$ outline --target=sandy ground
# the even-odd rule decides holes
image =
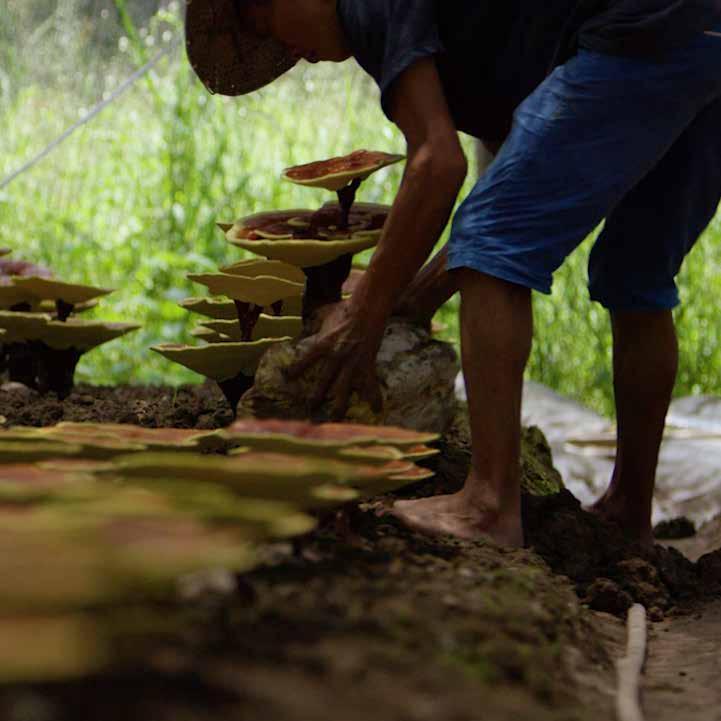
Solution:
[[[643,687],[644,700],[643,704],[648,721],[721,721],[721,600],[707,604],[697,612],[687,616],[667,620],[653,626]]]

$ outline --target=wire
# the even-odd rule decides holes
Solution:
[[[40,152],[0,182],[0,192],[25,172],[30,170],[47,157],[79,129],[91,121],[126,92],[139,80],[149,72],[165,57],[174,51],[181,44],[181,38],[176,38],[170,45],[161,51],[147,63],[136,71],[104,100],[98,104],[85,115],[49,144]]]

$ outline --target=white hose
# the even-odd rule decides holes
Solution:
[[[617,688],[616,709],[618,721],[644,721],[640,698],[640,681],[646,658],[647,648],[647,618],[646,609],[641,605],[637,604],[630,609],[627,623],[628,635],[626,656],[617,662]]]

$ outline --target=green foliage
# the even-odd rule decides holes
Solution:
[[[175,305],[182,298],[204,292],[184,279],[187,272],[205,272],[246,257],[227,243],[214,223],[270,208],[317,207],[331,196],[278,181],[283,167],[364,148],[404,153],[401,136],[379,111],[376,89],[354,64],[310,67],[304,63],[285,78],[255,95],[232,100],[208,95],[189,69],[182,51],[177,51],[137,86],[40,165],[0,193],[0,246],[13,246],[21,256],[50,265],[61,279],[119,288],[102,306],[103,319],[143,322],[143,331],[87,355],[78,377],[98,383],[177,383],[200,379],[149,352],[151,344],[192,341],[187,331],[197,319]],[[72,123],[104,93],[110,92],[142,62],[155,54],[181,32],[178,1],[164,5],[151,18],[151,0],[43,1],[10,0],[0,6],[0,122],[5,131],[0,138],[0,176],[5,176]],[[587,241],[557,274],[554,296],[535,300],[536,340],[528,375],[605,412],[611,412],[610,334],[606,312],[588,301],[586,287]],[[718,298],[721,224],[715,223],[691,258],[680,280],[685,304],[677,314],[681,336],[682,361],[677,393],[721,392]],[[360,200],[391,203],[402,171],[394,167],[369,179],[362,187]],[[456,299],[439,316],[449,327],[446,338],[458,340]]]

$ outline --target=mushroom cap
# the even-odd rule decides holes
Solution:
[[[0,684],[43,682],[86,677],[104,666],[109,655],[101,639],[101,631],[96,620],[79,611],[64,613],[47,611],[42,614],[4,614],[0,619],[0,635],[5,641],[0,647]]]
[[[232,300],[225,298],[189,298],[178,304],[187,311],[192,312],[217,320],[233,320],[237,321],[238,317],[235,304]],[[283,303],[283,314],[290,316],[296,316],[302,314],[302,296],[293,296],[295,297],[285,298],[279,301]]]
[[[203,297],[205,298],[187,298],[179,303],[180,307],[190,312],[196,313],[207,317],[219,320],[237,320],[237,310],[235,304],[231,299],[223,298]]]
[[[253,330],[252,340],[260,340],[264,338],[273,338],[286,337],[297,338],[301,333],[303,326],[302,316],[272,316],[261,314]],[[241,342],[241,332],[239,322],[235,321],[209,321],[201,324],[201,328],[224,337],[228,340],[234,342]],[[208,340],[205,336],[199,333],[198,337]]]
[[[4,341],[9,342],[39,340],[43,331],[51,320],[51,316],[46,314],[18,312],[13,312],[4,310],[0,312],[0,329],[5,331]]]
[[[10,282],[3,283],[4,278],[0,277],[0,309],[6,310],[21,305],[25,305],[29,306],[31,310],[36,310],[39,306],[39,302],[36,296]]]
[[[74,349],[85,352],[142,328],[140,324],[126,323],[107,323],[96,321],[85,321],[70,318],[66,322],[50,321],[42,331],[38,339],[53,349],[60,350]]]
[[[215,274],[191,274],[187,277],[192,281],[206,286],[213,295],[224,295],[236,300],[264,307],[269,306],[283,299],[294,296],[302,296],[304,289],[304,284],[286,278],[263,275],[253,277],[224,273]],[[296,268],[291,269],[296,272]]]
[[[355,237],[345,240],[273,240],[269,239],[253,240],[238,239],[234,237],[231,229],[228,236],[229,241],[236,246],[265,257],[281,260],[302,268],[316,267],[328,264],[345,255],[352,255],[374,247],[380,239],[380,232],[377,236]]]
[[[38,462],[53,459],[74,458],[82,452],[82,447],[76,444],[65,443],[51,440],[37,440],[31,444],[24,439],[5,438],[3,434],[0,438],[0,467],[4,468],[9,465],[32,462]],[[5,479],[0,473],[0,478]]]
[[[208,449],[228,448],[227,442],[215,431],[200,431],[192,429],[163,428],[153,429],[126,424],[61,422],[53,426],[39,428],[31,427],[14,427],[0,432],[0,443],[8,441],[29,443],[27,447],[31,452],[33,444],[58,443],[81,447],[85,458],[93,458],[87,468],[83,468],[81,460],[63,461],[54,469],[64,473],[79,473],[93,470],[98,467],[98,459],[136,451],[157,450],[189,451],[198,452]],[[43,464],[46,468],[52,464]]]
[[[85,303],[110,294],[115,290],[63,282],[39,276],[14,276],[12,280],[13,285],[28,293],[39,301],[46,300],[61,300],[70,304]]]
[[[275,419],[264,420],[248,418],[238,420],[221,432],[225,436],[242,444],[260,448],[297,452],[315,448],[341,448],[370,445],[394,446],[399,448],[412,447],[437,441],[439,435],[396,427],[345,423],[334,423],[314,424],[310,422]]]
[[[103,469],[98,475],[109,475],[133,482],[137,479],[156,479],[158,484],[182,481],[198,481],[221,484],[246,497],[293,502],[313,506],[313,489],[326,484],[344,484],[360,489],[369,483],[377,483],[394,475],[412,470],[414,464],[400,460],[393,460],[380,465],[339,459],[244,450],[231,456],[196,456],[192,454],[181,457],[171,453],[148,453],[134,454],[116,459],[114,469]]]
[[[257,259],[243,261],[227,266],[221,267],[220,271],[225,274],[234,275],[250,278],[257,278],[263,276],[267,276],[291,281],[300,284],[304,284],[306,279],[302,271],[298,268],[289,264],[277,260]]]
[[[284,180],[309,187],[322,188],[332,191],[340,190],[355,180],[364,180],[377,171],[383,168],[401,161],[405,156],[376,151],[358,150],[348,155],[310,163],[285,169],[282,176]]]
[[[58,350],[74,349],[85,352],[140,328],[139,324],[123,323],[105,323],[97,321],[87,321],[71,318],[65,322],[55,321],[48,314],[0,311],[0,328],[6,331],[5,340],[10,342],[41,341],[51,348]]]
[[[49,468],[40,463],[33,463],[28,460],[23,463],[2,464],[2,478],[0,482],[0,503],[9,503],[18,502],[22,503],[35,502],[54,496],[61,490],[88,482],[88,476],[71,467],[63,469],[58,467]]]
[[[229,242],[255,254],[303,268],[325,265],[344,255],[354,254],[375,246],[381,237],[383,224],[390,210],[388,206],[373,204],[356,203],[351,210],[349,231],[340,231],[338,227],[340,208],[337,203],[328,203],[316,212],[295,209],[287,211],[257,214],[238,220],[226,234]]]
[[[0,277],[7,279],[18,276],[32,276],[46,278],[52,278],[53,275],[49,268],[27,261],[16,259],[0,258]]]
[[[168,359],[213,380],[220,382],[232,379],[241,374],[252,378],[264,353],[274,344],[291,340],[289,337],[268,339],[247,343],[217,343],[205,346],[191,346],[175,344],[166,344],[152,347],[151,349]]]
[[[191,330],[190,334],[192,337],[209,344],[230,342],[234,342],[234,339],[226,335],[224,335],[201,325]],[[237,321],[224,321],[224,322],[237,325]],[[235,340],[241,340],[239,337]]]

